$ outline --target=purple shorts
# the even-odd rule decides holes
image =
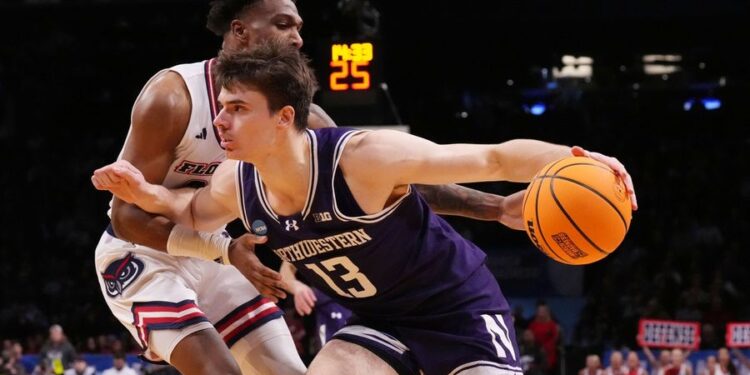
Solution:
[[[387,319],[355,318],[345,327],[337,332],[333,338],[353,343],[366,348],[388,363],[400,374],[419,374],[420,369],[425,375],[489,374],[522,375],[519,352],[509,308],[494,277],[486,267],[482,266],[457,288],[441,293],[417,311],[401,316]]]

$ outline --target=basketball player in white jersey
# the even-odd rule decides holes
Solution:
[[[167,361],[184,374],[253,374],[257,373],[302,374],[306,369],[297,354],[288,330],[274,301],[285,296],[279,274],[263,267],[253,252],[254,237],[248,234],[233,242],[222,233],[201,233],[173,223],[162,217],[146,213],[133,205],[113,199],[110,224],[96,249],[96,266],[103,295],[112,312],[139,342],[147,359]],[[205,185],[225,156],[212,122],[218,110],[215,99],[218,89],[214,87],[211,74],[212,60],[180,65],[161,71],[148,81],[134,104],[130,130],[120,155],[142,171],[147,181],[173,188]],[[212,2],[207,27],[224,38],[223,48],[227,51],[250,49],[259,41],[270,37],[281,38],[298,48],[303,44],[299,32],[303,23],[292,0],[224,0]],[[452,185],[440,189],[420,190],[436,212],[446,214],[463,214],[477,219],[496,220],[516,229],[523,227],[517,210],[512,216],[503,210],[504,198]],[[311,128],[335,126],[330,118],[317,106],[312,106],[309,121]],[[267,298],[263,298],[247,279],[253,281]],[[213,262],[218,258],[238,268]]]

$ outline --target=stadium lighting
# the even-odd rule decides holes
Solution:
[[[703,98],[701,101],[705,110],[710,111],[715,110],[721,108],[722,103],[721,102],[718,98],[708,97],[707,98]]]
[[[546,106],[545,104],[541,102],[537,102],[532,105],[529,109],[528,112],[535,116],[540,116],[546,112]]]

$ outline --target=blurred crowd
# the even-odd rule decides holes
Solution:
[[[690,351],[684,351],[678,348],[661,350],[657,359],[649,348],[644,348],[645,361],[641,360],[636,352],[632,351],[625,352],[617,351],[611,351],[609,358],[609,365],[604,367],[598,354],[589,354],[586,358],[585,367],[578,372],[579,375],[703,375],[736,375],[750,373],[750,360],[740,350],[723,348],[713,351],[704,360],[700,360],[694,363],[690,359]]]

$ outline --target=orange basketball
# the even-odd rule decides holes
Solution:
[[[630,198],[623,183],[608,166],[589,158],[579,157],[569,157],[548,164],[535,176],[525,194],[523,205],[523,214],[527,233],[535,246],[552,259],[565,264],[580,265],[592,263],[604,258],[618,247],[628,231],[632,215]]]

